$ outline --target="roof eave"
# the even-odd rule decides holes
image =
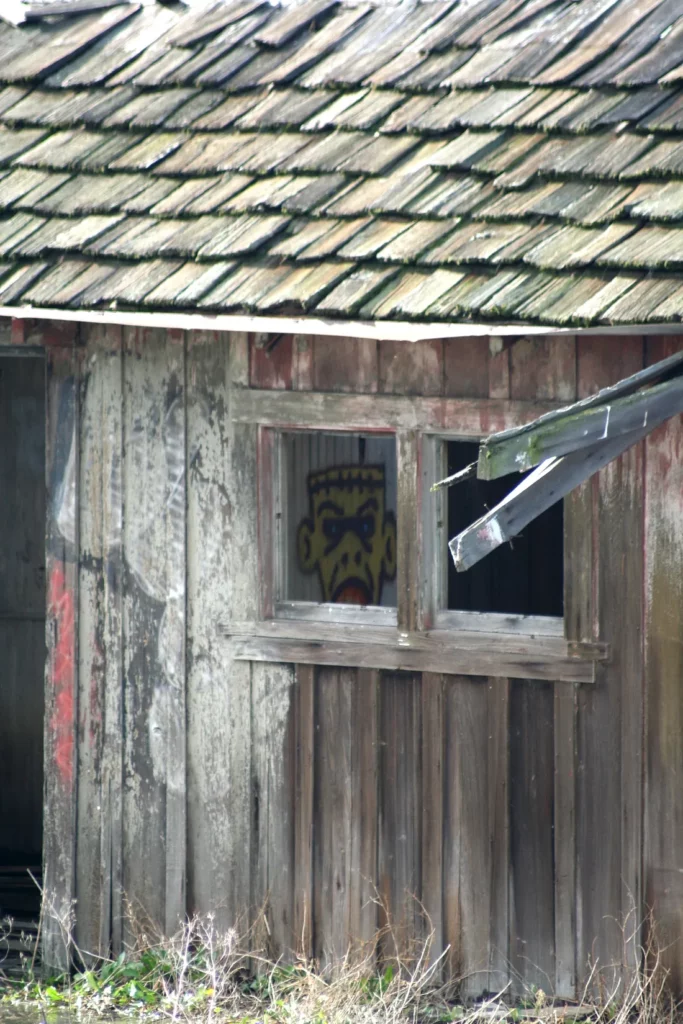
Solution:
[[[222,314],[130,311],[126,310],[86,310],[40,307],[0,306],[0,318],[46,320],[188,330],[210,330],[231,332],[288,333],[306,335],[352,337],[414,342],[440,338],[475,337],[495,337],[564,334],[616,335],[669,334],[683,333],[683,325],[677,323],[566,328],[517,323],[433,322],[334,320],[310,316],[286,317],[239,314]]]

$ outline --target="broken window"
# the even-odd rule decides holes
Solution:
[[[447,549],[443,554],[448,566],[447,607],[452,610],[547,616],[563,616],[563,502],[558,501],[530,523],[520,534],[501,546],[466,572],[458,573]],[[517,473],[492,480],[480,480],[475,475],[449,488],[447,497],[448,537],[458,534],[493,508],[521,481]],[[446,445],[449,476],[462,470],[477,460],[479,444],[471,441],[447,441]]]

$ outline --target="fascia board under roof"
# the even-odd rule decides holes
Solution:
[[[229,332],[287,333],[309,335],[366,338],[379,340],[415,342],[442,338],[475,337],[501,338],[540,335],[580,335],[603,336],[683,334],[683,323],[594,327],[577,329],[525,324],[487,324],[463,322],[418,324],[405,321],[353,321],[329,320],[307,316],[297,317],[159,312],[142,312],[119,310],[69,310],[61,308],[0,306],[0,318],[44,320],[125,326],[193,330],[209,330]]]

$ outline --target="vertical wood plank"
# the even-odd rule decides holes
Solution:
[[[474,999],[488,989],[490,952],[491,890],[491,852],[488,811],[489,799],[488,766],[489,744],[488,702],[485,681],[476,678],[449,676],[445,678],[445,724],[446,746],[445,768],[444,887],[444,940],[450,946],[449,963],[453,976],[461,981],[462,996]]]
[[[374,941],[376,926],[376,893],[377,751],[376,673],[358,670],[325,668],[318,670],[316,702],[316,727],[314,826],[315,846],[313,874],[315,878],[314,923],[316,957],[324,963],[336,964],[347,954],[367,953],[367,943]]]
[[[593,628],[595,615],[593,574],[595,562],[594,542],[595,538],[593,507],[593,481],[587,480],[564,498],[563,512],[564,552],[564,612],[565,636],[571,640],[589,640],[593,638]]]
[[[47,500],[46,546],[47,550],[47,582],[45,730],[44,749],[46,766],[43,853],[44,862],[43,883],[46,902],[42,954],[46,966],[64,970],[68,966],[70,950],[66,948],[59,920],[70,918],[75,890],[76,793],[77,657],[76,609],[78,600],[77,559],[79,526],[77,493],[79,444],[79,363],[74,347],[75,331],[68,346],[49,348],[47,356],[47,438],[46,442]]]
[[[87,330],[85,356],[87,370],[82,388],[80,506],[79,622],[79,761],[77,869],[78,947],[101,956],[120,950],[122,939],[122,816],[123,750],[121,614],[122,580],[122,328],[93,326]]]
[[[421,783],[422,887],[422,902],[431,934],[430,963],[434,963],[441,955],[444,947],[443,901],[444,755],[444,682],[442,676],[423,672],[421,689],[422,759]]]
[[[606,467],[593,483],[594,519],[592,609],[599,639],[611,644],[611,662],[598,668],[595,687],[578,689],[577,736],[578,763],[576,797],[577,845],[577,969],[579,988],[585,983],[591,964],[597,963],[603,984],[613,984],[622,967],[635,964],[635,944],[625,948],[623,926],[627,925],[636,944],[638,936],[630,901],[639,895],[642,836],[642,705],[643,481],[642,446],[637,446]],[[636,337],[625,339],[578,339],[579,395],[589,394],[643,367],[643,340]],[[596,833],[604,838],[596,844]]]
[[[376,938],[378,919],[377,895],[378,891],[378,826],[379,804],[379,672],[369,669],[359,669],[357,675],[356,728],[356,753],[352,770],[357,779],[355,785],[359,793],[359,877],[358,881],[359,897],[352,913],[352,933],[366,949]]]
[[[5,346],[20,346],[24,344],[24,320],[3,317],[0,321],[0,345]]]
[[[397,434],[397,578],[398,624],[400,629],[415,630],[418,624],[420,579],[418,562],[419,540],[415,525],[420,519],[420,485],[419,444],[417,431],[402,431]]]
[[[448,537],[447,493],[444,487],[433,493],[431,489],[436,481],[443,479],[447,472],[446,444],[437,437],[422,435],[419,439],[419,497],[418,556],[419,590],[417,615],[420,629],[430,629],[435,626],[438,612],[447,605]]]
[[[103,444],[103,484],[103,519],[106,542],[104,548],[103,613],[105,664],[104,681],[105,689],[101,803],[103,824],[101,866],[105,882],[103,899],[106,903],[101,917],[100,946],[104,949],[109,940],[113,952],[118,955],[123,947],[123,826],[124,702],[122,628],[122,608],[124,580],[122,537],[124,507],[122,479],[123,457],[123,330],[109,328],[106,342],[108,373],[106,388],[108,401],[104,405],[109,423]]]
[[[339,392],[372,393],[378,391],[378,342],[373,339],[316,336],[313,340],[314,364],[313,382],[315,390]]]
[[[275,431],[265,428],[256,428],[258,432],[257,439],[256,480],[256,505],[254,512],[258,526],[258,559],[260,584],[257,597],[261,618],[273,618],[276,601],[280,598],[281,578],[279,570],[282,564],[284,542],[282,524],[282,510],[279,487],[279,441]]]
[[[489,398],[489,339],[485,337],[473,337],[471,338],[450,338],[444,340],[444,394],[449,397]]]
[[[381,899],[380,922],[386,929],[382,951],[387,958],[398,956],[406,961],[416,954],[415,941],[423,936],[423,925],[419,902],[421,898],[421,824],[420,804],[421,684],[420,677],[408,673],[388,674],[382,673],[380,688],[380,804],[379,827],[379,890]]]
[[[570,684],[557,683],[553,693],[554,717],[553,727],[555,768],[554,783],[554,840],[555,886],[554,899],[556,968],[555,973],[555,993],[559,998],[576,999],[576,728],[576,687]]]
[[[512,880],[511,959],[515,975],[515,987],[523,993],[535,985],[547,991],[553,989],[555,976],[553,846],[553,697],[552,684],[514,680],[511,686],[510,707],[510,851]]]
[[[193,332],[188,335],[187,362],[188,503],[187,542],[188,645],[187,671],[188,785],[188,908],[190,912],[215,913],[217,927],[245,929],[248,924],[250,869],[249,851],[251,819],[250,664],[229,661],[225,645],[217,635],[216,623],[239,617],[249,605],[246,590],[255,588],[256,572],[247,555],[256,545],[254,458],[247,445],[236,442],[230,418],[231,380],[240,339],[220,332]]]
[[[606,594],[622,585],[625,592],[624,609],[607,599],[604,614],[607,629],[614,630],[621,653],[614,663],[621,673],[621,791],[620,814],[621,846],[621,919],[624,923],[622,946],[626,982],[641,967],[643,888],[643,875],[644,703],[644,564],[645,504],[644,483],[645,459],[644,444],[639,444],[604,471],[605,487],[601,495],[606,507],[616,487],[623,507],[616,512],[623,524],[620,549],[608,550],[611,557],[605,564],[605,580],[603,587]],[[610,522],[606,528],[613,544],[616,537]]]
[[[315,704],[315,667],[308,665],[296,665],[295,711],[296,747],[294,825],[294,918],[295,952],[306,959],[313,957],[313,880],[314,794]]]
[[[602,336],[578,335],[576,339],[577,353],[577,398],[583,398],[632,374],[643,368],[645,347],[643,337],[635,335],[614,335]]]
[[[124,542],[127,571],[124,610],[126,747],[125,751],[124,836],[124,890],[134,906],[162,931],[173,932],[185,911],[186,821],[185,636],[186,576],[186,449],[184,337],[161,331],[126,329],[124,333],[124,499],[125,503]]]
[[[575,400],[577,383],[576,370],[576,342],[573,335],[556,335],[547,337],[521,338],[510,347],[510,397],[529,401],[546,399],[571,402]]]
[[[255,388],[291,390],[293,381],[294,341],[293,335],[263,334],[251,334],[250,339],[250,385]]]
[[[104,907],[101,899],[106,883],[100,872],[102,845],[101,797],[103,744],[102,730],[105,700],[103,614],[101,592],[103,580],[104,528],[102,512],[102,432],[99,428],[103,396],[99,370],[104,363],[94,350],[94,339],[87,337],[87,359],[81,381],[80,466],[78,502],[80,523],[80,543],[77,628],[78,632],[78,683],[79,729],[76,858],[76,895],[78,910],[76,936],[79,947],[96,956],[108,953],[108,945],[100,949],[100,937]]]
[[[504,678],[490,678],[487,685],[488,740],[487,763],[487,780],[490,863],[490,934],[488,991],[499,992],[504,990],[510,979],[510,930],[509,919],[510,897],[510,750],[510,681]]]
[[[381,340],[379,344],[379,390],[383,393],[430,396],[442,394],[444,374],[443,341],[439,339],[415,342]]]
[[[293,362],[292,385],[293,389],[304,391],[311,390],[313,386],[314,358],[314,340],[307,335],[293,335]]]
[[[295,733],[293,693],[295,682],[294,666],[265,663],[253,663],[252,668],[252,695],[251,730],[253,809],[252,834],[252,907],[255,914],[255,936],[257,943],[262,944],[271,957],[288,957],[295,945],[294,922],[294,819],[293,802],[295,782]]]
[[[683,989],[683,879],[679,868],[683,860],[683,804],[681,797],[683,767],[683,585],[683,420],[679,415],[658,428],[646,439],[645,594],[645,678],[647,706],[645,820],[644,827],[645,905],[652,909],[654,924],[653,940],[660,952],[662,967],[669,972],[669,982],[676,993]],[[681,349],[681,336],[647,339],[647,363],[653,363]]]
[[[511,719],[511,860],[512,880],[511,955],[518,986],[523,990],[531,984],[553,991],[559,981],[567,994],[573,995],[575,916],[574,858],[575,824],[572,788],[575,775],[574,734],[571,714],[561,714],[565,709],[558,687],[538,687],[520,681],[512,684],[510,711]],[[574,401],[577,391],[577,343],[573,336],[519,338],[508,348],[509,394],[513,399]],[[585,504],[572,495],[564,505],[569,514],[564,536],[572,552],[571,565],[566,558],[565,592],[572,620],[566,631],[584,628],[577,620],[579,596],[590,595],[590,576],[577,570],[593,535],[583,519]],[[579,540],[583,546],[575,551],[574,540]],[[561,732],[555,736],[556,723]]]
[[[229,469],[232,516],[230,524],[229,567],[232,594],[228,611],[231,619],[238,618],[247,613],[257,619],[260,612],[260,571],[258,554],[257,428],[255,424],[232,424],[228,413],[226,420],[230,440]],[[229,841],[239,845],[244,834],[248,835],[248,842],[242,846],[240,871],[235,874],[235,892],[240,889],[235,905],[238,912],[246,902],[248,909],[247,919],[237,918],[237,924],[258,925],[252,939],[257,942],[267,895],[268,874],[263,871],[259,829],[260,793],[257,786],[263,759],[257,767],[254,762],[253,736],[259,730],[254,727],[252,664],[245,662],[231,662],[232,695],[239,703],[233,728],[240,733],[236,749],[242,752],[241,765],[237,774],[239,790],[248,802],[248,826],[246,822],[246,806],[240,803],[237,834]],[[249,352],[252,335],[241,331],[230,334],[229,376],[231,393],[249,385]],[[248,712],[241,703],[249,699]]]
[[[231,332],[230,337],[230,382],[232,387],[240,388],[249,386],[249,370],[250,348],[252,335],[247,332]]]
[[[554,810],[556,994],[561,998],[575,998],[577,994],[577,849],[576,818],[578,754],[577,749],[577,719],[578,687],[559,683],[554,690],[555,785]],[[597,481],[587,480],[564,499],[564,632],[568,640],[590,640],[597,637],[596,620],[597,591],[595,566],[597,559],[597,532],[594,511],[594,489]],[[583,361],[582,340],[579,336],[577,340],[577,358],[579,367],[578,398],[583,397]]]
[[[344,957],[352,942],[351,925],[352,902],[359,896],[353,875],[358,873],[358,853],[359,823],[353,815],[358,809],[358,796],[353,787],[355,672],[351,669],[322,668],[318,670],[317,693],[315,784],[315,915],[316,957],[323,963],[334,964]]]
[[[510,399],[511,375],[510,352],[513,341],[496,336],[492,336],[488,341],[489,349],[488,375],[489,379],[488,388],[488,394],[491,399]]]

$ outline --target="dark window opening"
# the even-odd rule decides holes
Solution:
[[[529,524],[512,542],[504,544],[467,571],[458,574],[448,551],[448,608],[457,610],[529,615],[563,616],[563,503],[559,501]],[[472,479],[448,488],[448,537],[452,538],[500,502],[523,479],[523,475],[514,474],[490,481]],[[455,473],[477,460],[478,448],[477,442],[447,442],[448,475]]]
[[[0,356],[0,652],[0,876],[0,918],[12,918],[12,936],[0,940],[0,958],[3,969],[13,966],[21,951],[30,954],[39,911],[40,893],[31,875],[40,883],[43,822],[43,739],[45,647],[45,366],[43,357],[4,355]]]

